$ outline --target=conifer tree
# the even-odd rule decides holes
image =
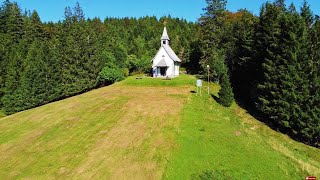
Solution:
[[[301,14],[300,14],[303,18],[305,22],[307,28],[310,29],[312,24],[313,24],[314,18],[313,14],[310,8],[310,6],[307,1],[308,0],[304,0],[303,3],[303,4],[300,10],[301,10]]]
[[[201,46],[203,58],[202,56],[200,64],[202,64],[203,69],[206,69],[206,65],[208,64],[210,59],[215,60],[212,58],[212,53],[213,49],[216,50],[221,49],[219,50],[224,50],[224,44],[222,38],[224,34],[226,27],[225,23],[226,13],[226,5],[227,1],[225,0],[206,0],[207,6],[208,7],[204,8],[205,12],[201,17],[199,20],[200,21],[201,31]],[[221,53],[215,52],[216,56],[217,54],[221,55]],[[222,58],[224,57],[220,57],[218,58]]]
[[[304,141],[310,143],[308,144],[314,145],[318,147],[320,146],[320,142],[318,141],[320,138],[320,105],[319,107],[320,101],[320,70],[319,72],[320,66],[320,20],[318,16],[317,18],[316,16],[314,25],[313,25],[310,33],[311,45],[311,67],[310,76],[309,76],[311,80],[310,83],[310,107],[311,107],[309,112],[310,116],[310,120],[306,123],[308,132],[307,134],[308,136],[304,140]]]
[[[233,92],[229,78],[228,74],[223,74],[220,81],[221,87],[221,88],[219,92],[219,103],[224,106],[229,107],[231,106],[233,101],[234,101]]]
[[[8,0],[6,0],[4,4],[2,16],[3,30],[10,35],[11,40],[13,43],[17,43],[22,37],[24,33],[24,28],[23,19],[20,7],[18,5],[16,2],[12,3]]]
[[[39,16],[37,12],[35,11],[33,11],[30,18],[31,19],[32,29],[32,33],[31,35],[37,38],[42,38],[43,36],[43,26]]]
[[[255,75],[256,63],[254,58],[252,58],[253,53],[254,49],[254,38],[255,28],[257,24],[258,20],[254,15],[249,12],[245,10],[240,10],[242,11],[236,12],[242,14],[238,21],[235,22],[232,28],[234,43],[233,57],[230,61],[229,65],[233,88],[238,99],[240,97],[242,101],[249,102],[251,97],[251,89],[253,89],[255,80],[256,79]]]
[[[292,3],[291,3],[288,10],[290,13],[297,13],[295,5]]]
[[[221,89],[221,104],[227,106],[231,105],[230,99],[233,99],[233,95],[232,90],[227,89],[230,87],[231,88],[229,76],[225,77],[228,72],[227,67],[225,62],[227,54],[226,53],[228,47],[225,42],[227,36],[226,32],[228,32],[228,27],[226,23],[226,19],[227,15],[226,6],[227,0],[206,0],[207,6],[205,9],[205,13],[201,16],[200,20],[201,30],[201,38],[202,57],[200,63],[205,71],[208,64],[209,65],[212,76],[211,79],[214,78],[219,81],[222,80],[221,85],[224,89]]]
[[[79,3],[80,2],[76,2],[76,4],[73,10],[74,11],[73,15],[75,22],[79,22],[84,20],[85,18],[84,12],[83,11]]]
[[[286,11],[286,7],[285,0],[275,0],[274,4],[282,10],[280,11]]]

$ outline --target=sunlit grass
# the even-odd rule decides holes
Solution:
[[[77,179],[195,179],[203,178],[230,179],[301,179],[309,175],[320,176],[320,150],[292,140],[286,136],[272,130],[268,127],[255,119],[235,103],[229,108],[221,107],[207,92],[207,85],[204,81],[201,97],[194,94],[196,77],[188,75],[183,75],[177,78],[166,80],[146,77],[132,76],[121,82],[60,101],[5,117],[0,119],[0,179],[67,179],[71,177]],[[217,84],[210,83],[210,94],[217,96],[220,88]]]
[[[119,83],[123,85],[134,86],[155,86],[153,87],[162,86],[173,86],[171,87],[178,86],[187,86],[194,85],[196,82],[196,78],[190,75],[185,75],[183,74],[178,77],[167,80],[166,78],[155,78],[149,77],[142,75],[129,76],[128,78],[121,82]]]
[[[320,150],[294,141],[286,136],[274,131],[248,114],[236,104],[229,108],[222,107],[206,94],[202,96],[197,96],[193,95],[186,104],[182,112],[182,118],[179,133],[177,133],[177,141],[179,145],[168,164],[164,176],[165,179],[222,179],[302,179],[307,176],[314,175],[319,177],[320,169]],[[216,95],[220,86],[211,85],[212,93]]]

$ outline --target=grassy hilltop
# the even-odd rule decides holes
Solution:
[[[320,150],[292,140],[286,136],[274,131],[248,114],[245,110],[234,104],[229,108],[222,107],[206,94],[204,89],[203,96],[197,96],[193,93],[195,80],[193,76],[184,75],[172,80],[165,80],[144,78],[140,80],[130,77],[119,83],[60,101],[5,117],[0,119],[0,179],[14,179],[18,178],[45,179],[51,178],[58,179],[72,178],[77,179],[99,179],[103,178],[112,179],[250,179],[302,179],[306,176],[313,175],[320,177]],[[211,93],[217,95],[219,88],[216,84],[211,84]]]

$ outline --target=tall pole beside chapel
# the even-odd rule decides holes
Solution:
[[[208,77],[208,94],[210,94],[210,86],[209,81],[210,83],[209,75],[209,71],[210,67],[211,66],[207,65]]]

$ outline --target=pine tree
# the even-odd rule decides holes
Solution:
[[[224,106],[229,107],[231,106],[233,101],[234,101],[232,89],[229,78],[228,74],[223,74],[220,81],[221,87],[221,88],[218,95],[219,95],[219,103]]]
[[[22,16],[21,10],[17,3],[16,2],[12,3],[8,0],[6,0],[4,4],[1,21],[2,21],[2,27],[5,33],[9,34],[13,43],[17,43],[22,37],[24,33],[23,17]]]
[[[227,0],[206,0],[208,6],[204,9],[206,13],[202,15],[200,19],[201,32],[201,36],[200,40],[201,44],[202,54],[203,55],[200,62],[205,73],[208,64],[209,65],[212,77],[210,78],[216,80],[221,81],[223,89],[221,89],[221,104],[225,106],[230,106],[232,102],[234,96],[231,89],[230,91],[231,86],[229,81],[228,70],[225,62],[227,57],[227,51],[228,45],[224,42],[229,42],[226,40],[229,35],[229,28],[226,22],[227,15],[226,6]]]
[[[30,18],[31,19],[32,27],[32,35],[37,38],[42,38],[43,36],[43,26],[39,16],[37,12],[35,11],[33,11]]]
[[[292,3],[291,3],[288,10],[290,13],[297,13],[295,5]]]
[[[300,14],[303,18],[305,22],[307,28],[310,29],[312,24],[313,24],[314,18],[313,14],[310,8],[310,6],[307,1],[308,0],[304,0],[303,3],[302,7],[301,8],[301,14]]]
[[[305,138],[305,141],[312,145],[319,147],[320,145],[319,138],[320,140],[320,105],[319,107],[320,101],[320,70],[319,72],[320,66],[320,43],[319,45],[320,39],[320,20],[318,16],[317,18],[316,16],[314,25],[313,25],[310,33],[311,47],[311,71],[310,76],[309,76],[311,80],[310,87],[310,107],[311,107],[309,112],[310,116],[310,121],[306,124],[308,127],[308,133],[309,137]]]
[[[277,78],[273,82],[271,78],[276,78],[278,72],[275,72],[276,68],[276,62],[275,60],[278,49],[280,34],[280,27],[279,23],[280,13],[279,8],[270,3],[265,3],[261,9],[259,20],[255,34],[253,58],[255,62],[254,61],[253,70],[254,68],[253,76],[257,79],[253,82],[254,84],[252,91],[252,99],[256,101],[260,98],[259,102],[256,102],[257,108],[264,112],[263,107],[271,102],[267,101],[272,95],[270,89],[264,89],[269,87],[269,85],[261,85],[265,82],[270,82],[277,83]]]
[[[227,1],[223,0],[206,0],[207,6],[208,7],[204,8],[205,12],[199,20],[201,28],[201,40],[202,57],[200,63],[204,71],[205,71],[207,64],[216,64],[213,62],[209,62],[210,60],[214,60],[216,59],[211,57],[214,56],[218,59],[224,58],[224,53],[221,53],[221,51],[224,51],[224,47],[225,45],[222,38],[226,29],[225,21],[226,17],[226,5]],[[212,54],[213,50],[220,51],[220,52],[213,52]],[[212,69],[213,72],[217,71],[216,69]]]
[[[11,46],[10,49],[9,55],[7,57],[10,61],[6,62],[7,68],[5,76],[5,84],[4,91],[5,93],[2,99],[3,107],[5,111],[9,114],[19,111],[18,107],[19,101],[16,101],[16,99],[20,95],[16,92],[21,83],[20,78],[21,80],[22,72],[23,72],[26,65],[25,60],[28,50],[26,47],[28,43],[26,43],[28,42],[23,40],[16,44]]]
[[[65,8],[64,15],[64,24],[68,27],[70,27],[72,23],[73,19],[72,20],[73,14],[71,9],[69,6]]]
[[[80,2],[76,2],[76,4],[73,10],[74,11],[73,15],[74,19],[75,22],[79,22],[84,20],[85,18],[84,12],[83,11],[79,3]]]
[[[268,3],[266,3],[264,8],[261,13],[260,18],[260,22],[256,34],[256,52],[257,52],[255,57],[261,64],[257,66],[258,68],[256,77],[258,78],[257,92],[253,94],[258,95],[252,99],[256,99],[257,108],[268,118],[270,118],[271,122],[277,124],[278,118],[273,108],[278,106],[277,101],[279,97],[277,93],[281,91],[281,87],[277,86],[281,83],[281,77],[279,77],[280,66],[282,59],[280,55],[279,49],[281,36],[281,28],[280,24],[281,12],[282,10],[275,5]]]
[[[274,4],[278,7],[283,11],[286,11],[286,7],[285,0],[275,0]]]
[[[241,14],[239,20],[234,23],[232,32],[234,41],[233,45],[234,49],[232,53],[234,57],[230,61],[229,66],[231,74],[232,83],[235,94],[242,102],[250,102],[251,94],[251,90],[254,86],[254,82],[256,78],[254,73],[256,68],[255,65],[256,64],[255,59],[252,58],[254,48],[254,38],[255,28],[257,24],[258,20],[254,15],[249,12],[245,10],[240,10],[242,11],[236,12]]]

